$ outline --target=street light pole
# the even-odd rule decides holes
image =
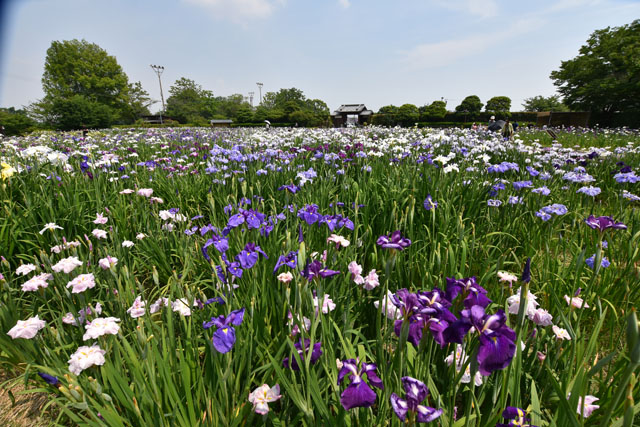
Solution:
[[[158,76],[162,105],[162,110],[160,113],[160,123],[162,124],[163,122],[162,117],[162,113],[163,113],[165,109],[165,105],[162,88],[161,79],[161,75],[164,71],[164,67],[162,66],[154,65],[150,65],[151,67]]]
[[[260,106],[262,103],[262,97],[261,90],[262,92],[263,83],[259,82],[255,84],[258,86],[259,90]]]
[[[253,107],[253,101],[254,93],[255,92],[251,91],[247,94],[249,94],[249,98],[251,107]]]

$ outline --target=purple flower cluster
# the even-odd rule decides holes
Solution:
[[[388,249],[400,250],[401,251],[405,249],[411,245],[411,240],[402,236],[401,232],[398,229],[389,236],[384,235],[379,237],[375,243],[383,248]]]
[[[404,422],[407,417],[407,413],[411,413],[416,415],[415,420],[419,423],[429,423],[442,416],[443,410],[421,405],[422,401],[428,396],[429,392],[428,387],[422,382],[411,377],[406,376],[402,378],[402,385],[405,392],[405,399],[400,398],[396,393],[392,393],[390,397],[390,402],[397,417]]]
[[[499,310],[494,314],[488,314],[485,309],[491,302],[485,289],[478,284],[475,277],[461,279],[447,278],[447,288],[446,292],[436,288],[431,291],[412,293],[405,289],[398,290],[392,297],[392,302],[401,312],[403,318],[394,322],[394,333],[400,338],[404,324],[408,324],[408,335],[407,340],[418,348],[423,337],[423,333],[429,331],[437,343],[442,347],[450,343],[462,344],[465,337],[472,328],[478,335],[480,346],[477,355],[480,373],[486,376],[509,365],[515,353],[515,332],[506,325],[506,316],[503,310]],[[449,310],[458,297],[464,308],[457,317]]]
[[[382,381],[378,376],[376,372],[377,364],[361,363],[359,368],[357,359],[349,359],[344,361],[338,375],[338,386],[342,383],[344,377],[348,375],[351,382],[347,388],[342,392],[340,402],[345,410],[348,410],[357,407],[369,407],[373,405],[376,398],[376,394],[362,377],[366,375],[368,380],[371,385],[380,389],[384,389]]]

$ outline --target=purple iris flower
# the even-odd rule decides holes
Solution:
[[[203,328],[208,329],[215,325],[218,328],[213,335],[212,341],[215,349],[221,353],[226,353],[231,350],[236,340],[235,330],[232,325],[239,326],[242,322],[245,311],[245,307],[231,312],[228,316],[221,315],[217,317],[212,317],[210,322],[203,322]]]
[[[529,283],[531,279],[531,271],[530,267],[531,263],[531,259],[529,256],[526,261],[523,270],[521,278],[521,282],[525,283]]]
[[[515,190],[520,190],[524,188],[528,188],[533,186],[533,185],[532,181],[516,181],[512,184]]]
[[[216,227],[215,227],[210,224],[207,225],[200,228],[201,237],[202,236],[203,236],[209,232],[211,232],[216,233],[217,231]]]
[[[429,193],[423,203],[424,208],[429,211],[438,207],[438,202],[433,200],[431,195]]]
[[[451,322],[455,322],[458,319],[447,309],[451,304],[446,300],[444,292],[437,288],[432,291],[425,291],[418,293],[411,293],[406,289],[400,289],[392,296],[391,300],[394,305],[399,308],[403,318],[396,320],[394,324],[394,333],[399,337],[401,336],[403,324],[408,322],[408,335],[407,340],[416,347],[419,347],[424,332],[428,330],[430,331],[434,339],[442,348],[448,343],[444,338],[443,333],[447,328]]]
[[[211,238],[206,241],[202,248],[202,252],[206,260],[210,262],[210,258],[208,254],[208,247],[212,245],[223,255],[229,248],[228,243],[228,239],[224,237],[219,236],[214,233]]]
[[[301,188],[294,184],[290,184],[286,185],[283,185],[278,188],[279,191],[282,191],[287,190],[292,193],[294,194],[298,192],[300,189]]]
[[[402,236],[401,232],[398,229],[389,236],[384,235],[379,237],[376,242],[379,246],[386,249],[403,250],[411,245],[411,240]]]
[[[599,187],[589,186],[584,186],[577,190],[576,193],[581,193],[594,197],[601,193],[601,189]]]
[[[265,219],[266,217],[265,215],[255,210],[250,209],[248,210],[242,210],[237,214],[230,217],[227,226],[231,228],[235,228],[244,223],[246,223],[249,229],[258,229]]]
[[[38,375],[48,384],[57,387],[60,383],[57,377],[41,372],[38,372]]]
[[[474,306],[461,312],[461,318],[449,326],[444,332],[444,337],[447,341],[462,344],[464,336],[473,326],[479,335],[480,345],[478,352],[477,359],[479,366],[479,371],[482,375],[489,376],[493,371],[503,369],[509,365],[515,353],[515,332],[506,325],[506,315],[501,309],[492,315],[487,314],[482,306]]]
[[[459,295],[462,294],[465,308],[470,308],[475,305],[486,307],[492,302],[486,295],[488,291],[478,284],[475,276],[461,279],[450,278],[446,278],[447,285],[446,292],[446,299],[451,302]]]
[[[310,347],[310,340],[308,338],[295,343],[294,346],[300,358],[301,362],[304,362],[305,358],[309,351]],[[319,359],[322,354],[321,342],[316,342],[311,350],[311,354],[310,363],[315,364]],[[300,368],[295,357],[293,356],[287,357],[283,360],[283,366],[287,368],[291,367],[290,368],[295,371],[299,371]]]
[[[428,396],[429,392],[428,388],[422,381],[406,376],[402,378],[402,385],[405,392],[405,399],[401,399],[396,393],[392,393],[390,397],[390,403],[395,413],[401,421],[405,422],[408,412],[417,413],[416,421],[420,423],[428,423],[442,416],[443,410],[421,405],[421,402]]]
[[[595,254],[585,260],[585,263],[592,269],[594,268],[596,255]],[[601,266],[602,268],[606,268],[610,266],[610,261],[605,257],[603,257],[601,261]]]
[[[261,254],[268,259],[268,257],[264,251],[258,246],[254,243],[248,243],[245,247],[235,258],[240,264],[243,269],[248,269],[253,267],[257,261],[260,253]]]
[[[306,265],[301,273],[308,281],[312,281],[316,277],[326,278],[331,277],[335,275],[340,274],[340,271],[332,270],[325,268],[320,261],[314,260]]]
[[[552,204],[541,208],[541,211],[550,215],[552,214],[559,215],[565,215],[568,211],[567,207],[565,205],[561,204]]]
[[[588,226],[594,229],[597,229],[602,232],[607,229],[611,228],[616,229],[627,229],[627,226],[623,223],[615,221],[612,217],[608,216],[604,216],[594,217],[594,215],[590,215],[585,221]]]
[[[344,227],[353,231],[354,227],[354,223],[350,219],[346,217],[341,217],[343,216],[339,215],[327,215],[322,217],[318,222],[318,224],[326,224],[329,229],[333,232],[337,229]]]
[[[344,361],[338,376],[338,384],[339,386],[347,374],[351,382],[347,388],[342,392],[340,402],[345,410],[348,410],[357,407],[369,407],[373,405],[376,398],[376,394],[362,377],[366,375],[371,385],[380,389],[384,389],[382,381],[376,374],[377,365],[373,364],[362,363],[360,369],[358,369],[358,361],[355,359],[349,359]]]
[[[324,217],[318,212],[319,207],[315,204],[309,204],[299,210],[297,214],[298,218],[303,219],[306,223],[310,225],[316,223]]]
[[[496,424],[496,427],[513,427],[517,426],[522,427],[538,427],[528,423],[530,422],[529,418],[525,418],[525,411],[519,408],[509,406],[502,412],[502,417],[509,421],[506,423],[500,423]]]
[[[284,265],[288,266],[292,268],[296,268],[297,264],[297,251],[292,251],[285,255],[281,255],[278,259],[276,264],[274,268],[273,274],[276,274],[279,269]]]

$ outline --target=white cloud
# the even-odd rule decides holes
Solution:
[[[284,4],[284,0],[185,0],[188,2],[202,7],[210,11],[215,19],[222,20],[230,20],[235,22],[244,24],[248,21],[267,18],[273,13],[276,6]]]
[[[515,49],[515,47],[509,47],[509,39],[529,32],[539,27],[543,22],[532,18],[514,21],[506,30],[489,33],[477,34],[461,39],[448,40],[434,43],[421,44],[408,51],[401,52],[408,66],[415,69],[435,68],[452,64],[465,57],[491,54],[495,55],[497,61],[510,49]]]
[[[495,0],[432,0],[439,6],[452,10],[466,13],[483,18],[490,18],[496,16],[498,13],[499,8]]]
[[[339,4],[345,9],[349,8],[351,5],[350,0],[339,0]]]

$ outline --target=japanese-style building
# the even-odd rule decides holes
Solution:
[[[331,117],[334,127],[343,127],[348,124],[361,125],[369,123],[373,114],[373,110],[368,110],[364,104],[344,104],[331,114]]]

